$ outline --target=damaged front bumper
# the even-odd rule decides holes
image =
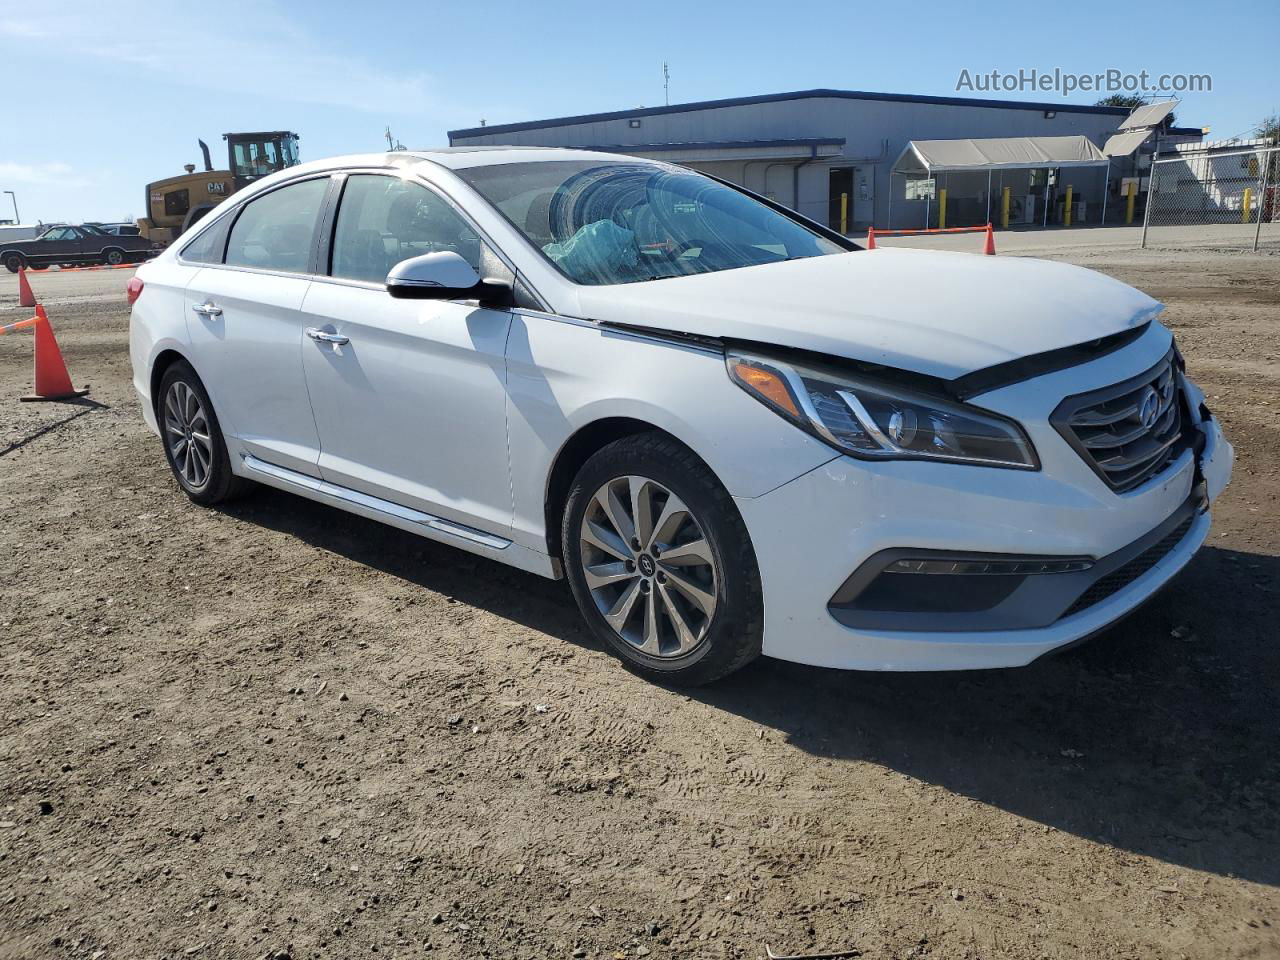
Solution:
[[[933,464],[925,471],[903,463],[868,464],[840,458],[761,498],[739,500],[759,558],[766,599],[764,652],[771,656],[827,667],[875,670],[952,670],[1018,666],[1100,632],[1147,601],[1189,562],[1209,534],[1209,506],[1230,481],[1234,454],[1197,387],[1185,382],[1194,442],[1153,481],[1121,498],[1082,478]],[[997,577],[969,577],[969,586],[918,573],[884,573],[893,561],[913,554],[918,560],[931,552],[969,562],[986,559],[1018,581],[992,586]],[[885,577],[897,578],[870,605],[857,603],[870,583],[884,586]],[[1044,561],[1045,573],[999,565]],[[1048,561],[1082,561],[1051,569]],[[955,609],[966,597],[971,609]]]

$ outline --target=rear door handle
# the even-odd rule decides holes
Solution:
[[[206,302],[192,306],[192,311],[198,315],[208,317],[221,317],[223,310],[212,302],[207,300]]]
[[[344,345],[350,342],[349,338],[343,335],[332,333],[316,328],[306,328],[305,332],[308,337],[317,342],[339,345]]]

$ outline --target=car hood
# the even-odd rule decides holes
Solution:
[[[579,315],[594,320],[703,336],[798,348],[950,379],[993,365],[1100,338],[1146,323],[1163,305],[1132,287],[1094,271],[1051,261],[924,250],[883,248],[640,283],[577,288]]]

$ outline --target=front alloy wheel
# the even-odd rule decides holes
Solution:
[[[579,546],[585,580],[597,609],[620,638],[648,656],[669,658],[686,655],[703,641],[716,610],[717,569],[702,528],[687,506],[660,482],[635,475],[611,479],[596,491],[582,520]]]
[[[602,447],[583,464],[570,487],[561,526],[560,540],[566,575],[584,618],[605,647],[636,672],[672,683],[692,685],[709,683],[745,665],[761,653],[763,609],[759,571],[750,539],[734,501],[709,467],[689,448],[663,433],[649,432],[625,436]]]

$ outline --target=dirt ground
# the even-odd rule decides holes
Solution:
[[[1280,958],[1280,511],[1280,257],[1110,249],[1070,256],[1163,298],[1192,370],[1237,448],[1236,478],[1218,506],[1210,542],[1170,590],[1102,638],[1022,670],[960,674],[885,675],[831,672],[763,660],[722,684],[687,695],[626,674],[581,628],[567,588],[267,489],[229,509],[201,510],[180,495],[130,390],[123,286],[131,271],[35,276],[76,381],[92,383],[91,403],[18,404],[31,385],[29,333],[0,339],[0,958],[735,957],[856,949],[866,958]],[[0,323],[22,317],[13,277],[0,276]]]

